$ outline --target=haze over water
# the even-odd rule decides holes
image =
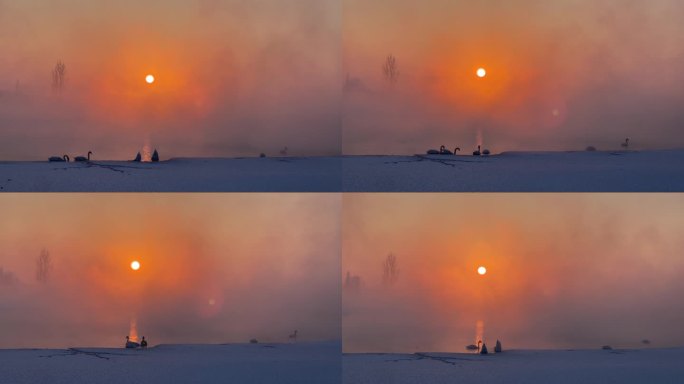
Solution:
[[[598,348],[606,344],[615,347],[655,347],[680,346],[684,344],[681,325],[684,320],[684,284],[680,276],[684,270],[682,228],[684,224],[684,198],[676,194],[358,194],[344,196],[342,280],[346,283],[343,292],[343,343],[345,352],[396,352],[441,351],[464,352],[466,344],[474,344],[481,334],[490,349],[499,338],[507,348]],[[398,274],[394,283],[387,283],[383,276],[383,263],[391,252],[396,257]],[[487,269],[483,276],[476,272],[481,265]],[[352,281],[346,284],[348,271]]]
[[[341,203],[339,195],[262,194],[146,194],[7,194],[0,196],[0,299],[0,348],[100,346],[122,347],[126,336],[146,336],[152,345],[163,343],[247,343],[252,337],[262,342],[289,342],[288,335],[297,329],[299,341],[340,340],[339,273],[339,222]],[[38,279],[37,260],[44,250],[49,253],[51,261],[47,279]],[[139,261],[139,270],[130,268],[133,261]]]

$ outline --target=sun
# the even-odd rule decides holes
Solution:
[[[136,260],[137,261],[132,261],[130,265],[131,269],[136,271],[140,269],[140,263]]]
[[[155,80],[155,78],[152,74],[148,74],[145,78],[145,80],[148,84],[152,84]]]
[[[480,275],[485,275],[487,273],[487,269],[483,266],[479,266],[477,269],[477,273]]]
[[[484,78],[486,75],[486,70],[483,68],[481,67],[476,70],[476,75],[481,78]]]

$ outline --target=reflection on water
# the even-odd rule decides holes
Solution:
[[[149,139],[146,139],[142,151],[142,161],[145,162],[150,162],[152,157],[152,151]]]

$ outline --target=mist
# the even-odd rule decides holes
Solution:
[[[231,0],[120,2],[109,4],[72,0],[53,3],[38,0],[20,1],[2,0],[0,4],[0,125],[0,158],[7,160],[43,160],[52,155],[81,155],[92,149],[95,159],[132,159],[140,149],[158,148],[163,158],[183,156],[204,157],[276,155],[286,145],[291,155],[334,155],[340,153],[340,7],[337,1],[308,0],[293,2],[270,0],[247,1]],[[63,61],[66,67],[64,86],[57,90],[52,87],[52,71],[58,61]],[[150,85],[144,81],[146,74],[154,74],[156,81]]]
[[[527,0],[512,3],[493,0],[476,2],[432,0],[428,2],[400,1],[369,2],[345,0],[343,8],[343,70],[347,76],[343,106],[343,153],[348,154],[412,154],[445,145],[450,149],[461,147],[465,154],[480,144],[496,153],[509,150],[584,150],[588,145],[603,150],[615,150],[629,136],[631,148],[646,149],[681,148],[684,144],[682,104],[684,100],[684,37],[679,15],[684,14],[684,3],[675,0],[639,1],[591,1],[585,0],[554,2]],[[383,76],[382,65],[389,54],[397,58],[398,79],[392,83]],[[487,69],[487,76],[481,79],[474,75],[478,67]]]
[[[339,276],[340,260],[339,223],[341,200],[340,195],[256,194],[191,195],[173,194],[8,194],[0,198],[3,215],[0,221],[0,327],[4,330],[0,336],[0,348],[97,346],[122,347],[127,335],[147,338],[151,345],[166,343],[245,343],[254,338],[261,342],[288,342],[288,335],[298,329],[298,341],[340,340],[340,305]],[[43,249],[49,253],[52,266],[45,281],[37,278],[37,260]],[[134,272],[129,265],[134,259],[141,263],[140,269]]]
[[[684,244],[680,234],[684,219],[684,198],[675,194],[363,194],[343,196],[342,281],[348,272],[360,282],[343,287],[343,344],[345,352],[397,352],[440,351],[465,352],[464,347],[481,339],[491,348],[499,338],[505,348],[598,348],[606,344],[619,348],[684,346],[681,326],[684,316],[682,271]],[[396,255],[398,274],[394,284],[383,282],[383,262],[389,253]],[[481,276],[476,272],[479,266],[487,267],[487,273]],[[482,331],[477,330],[477,322],[483,322]]]

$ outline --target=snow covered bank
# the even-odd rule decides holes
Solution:
[[[92,191],[113,192],[296,192],[339,192],[341,188],[341,159],[337,157],[319,157],[301,158],[289,157],[285,158],[181,158],[155,163],[138,163],[122,161],[95,161],[91,163],[9,162],[0,162],[0,191],[35,192],[88,192]]]
[[[573,191],[582,192],[605,191],[625,192],[630,191],[684,191],[684,150],[669,150],[665,151],[625,152],[509,152],[485,157],[432,155],[402,156],[357,156],[344,158],[344,191],[372,192],[417,191],[449,191],[554,192]]]
[[[115,161],[95,161],[90,163],[0,162],[0,191],[46,191],[83,192],[95,191],[166,192],[373,192],[453,191],[549,192],[570,191],[584,192],[601,191],[627,192],[632,191],[684,191],[684,150],[625,152],[510,152],[484,157],[427,155],[405,156],[360,156],[287,158],[226,158],[220,159],[184,158],[155,163],[139,163]]]
[[[398,384],[421,383],[582,383],[679,383],[684,382],[684,348],[666,349],[616,350],[555,350],[551,351],[535,350],[506,351],[501,354],[480,355],[453,353],[387,354],[345,354],[343,358],[343,368],[344,384],[371,384],[394,383]]]
[[[76,348],[64,350],[32,349],[0,350],[0,382],[5,383],[177,383],[310,383],[339,383],[341,375],[341,344],[337,342],[314,342],[291,344],[241,344],[219,345],[162,345],[142,350],[111,349],[105,348]]]

